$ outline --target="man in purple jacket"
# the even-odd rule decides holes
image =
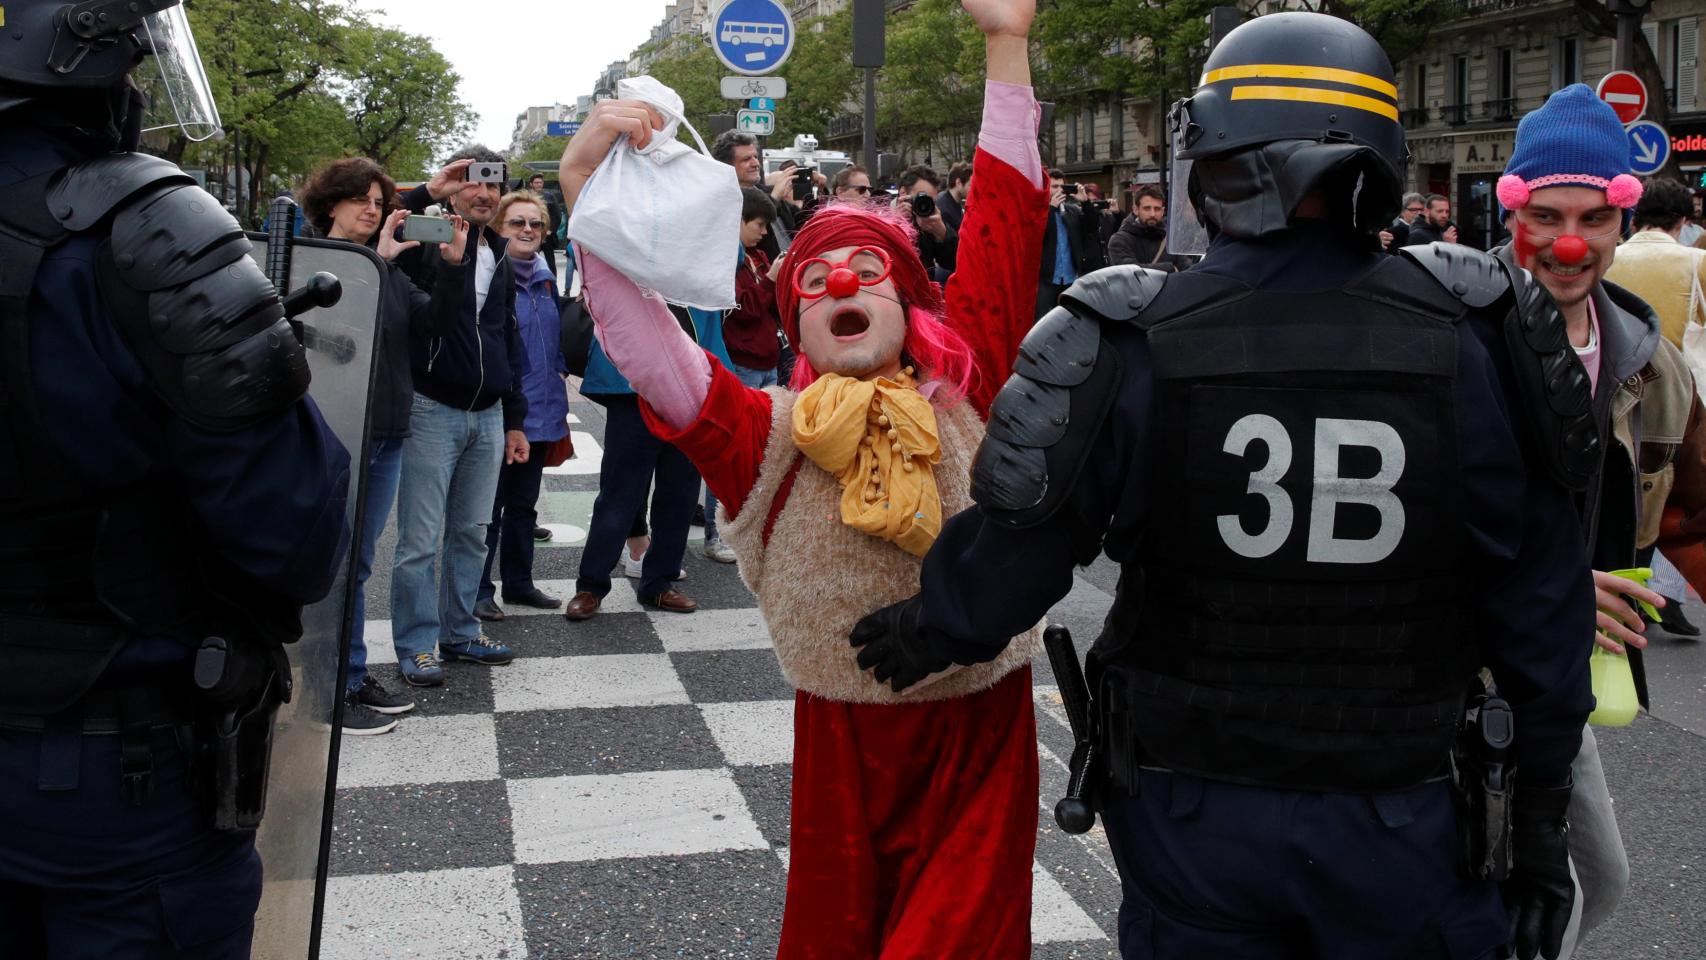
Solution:
[[[527,405],[521,382],[528,363],[514,318],[515,285],[505,240],[491,227],[503,183],[471,182],[469,164],[502,163],[502,158],[485,147],[469,147],[404,199],[406,207],[418,214],[433,202],[447,203],[478,231],[478,244],[468,244],[464,305],[453,324],[412,343],[411,364],[414,381],[410,436],[405,443],[397,512],[398,537],[392,577],[393,640],[402,678],[411,685],[428,686],[443,683],[441,661],[464,660],[486,665],[509,663],[514,657],[508,647],[483,636],[474,608],[486,551],[485,536],[502,464],[526,462],[530,452],[524,429]],[[437,259],[409,251],[397,260],[420,286],[430,289]],[[442,537],[444,562],[441,583],[433,570]]]

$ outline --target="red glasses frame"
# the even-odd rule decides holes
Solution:
[[[878,285],[889,279],[893,267],[892,260],[885,250],[871,245],[855,249],[845,260],[835,263],[820,257],[807,260],[793,273],[792,284],[795,293],[801,300],[816,300],[832,293],[833,281],[838,271],[846,270],[857,284],[857,288],[833,295],[838,297],[851,296],[860,288]],[[860,277],[851,268],[852,260],[866,254],[874,255],[884,266],[880,275],[870,280]],[[801,286],[801,279],[813,265],[821,263],[829,269],[823,289],[810,292]]]

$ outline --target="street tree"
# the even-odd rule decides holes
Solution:
[[[470,136],[477,114],[456,93],[461,78],[427,38],[355,19],[342,30],[338,70],[330,84],[343,108],[348,127],[349,152],[370,157],[399,179],[424,179],[435,154]]]

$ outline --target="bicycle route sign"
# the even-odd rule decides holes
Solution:
[[[720,90],[722,97],[735,100],[749,100],[757,98],[776,100],[785,98],[787,89],[785,78],[772,76],[731,76],[722,78],[720,82]]]
[[[796,33],[792,17],[780,0],[727,0],[718,10],[712,21],[712,45],[717,58],[732,71],[750,76],[768,73],[780,67],[791,55]],[[745,98],[768,94],[747,94]]]

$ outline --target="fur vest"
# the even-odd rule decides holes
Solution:
[[[723,537],[737,553],[741,578],[756,595],[783,673],[796,688],[831,700],[864,703],[902,703],[958,697],[984,690],[1029,661],[1040,647],[1041,625],[1016,638],[994,661],[963,668],[899,694],[859,669],[848,635],[860,617],[917,593],[922,561],[889,542],[857,531],[841,522],[838,506],[842,488],[834,477],[801,455],[792,438],[793,391],[769,387],[773,423],[758,478],[736,521],[718,517]],[[934,468],[944,518],[970,507],[969,476],[972,459],[985,430],[970,404],[961,402],[948,409],[936,408],[942,459]],[[762,532],[780,488],[797,459],[801,461],[789,494],[777,517],[766,547]]]

